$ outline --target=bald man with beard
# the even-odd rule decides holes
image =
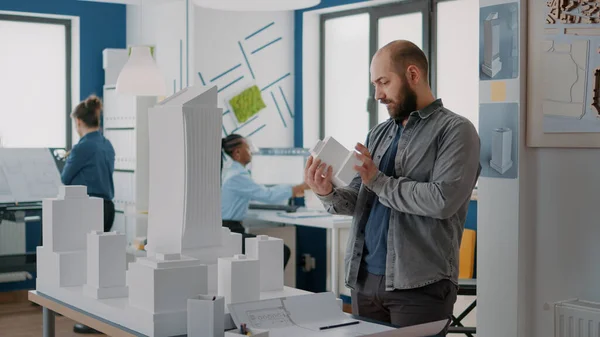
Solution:
[[[470,121],[444,107],[442,101],[434,97],[428,82],[428,61],[422,50],[409,41],[399,40],[382,47],[374,56],[370,67],[371,81],[375,88],[375,98],[385,105],[391,118],[370,130],[365,144],[356,144],[357,156],[364,164],[355,167],[357,175],[350,185],[345,187],[334,187],[331,181],[332,169],[320,161],[309,158],[305,172],[306,181],[331,214],[353,215],[353,225],[348,243],[345,260],[346,285],[351,289],[353,314],[402,326],[407,326],[451,318],[458,288],[459,249],[471,195],[481,170],[479,162],[480,142],[477,132]]]

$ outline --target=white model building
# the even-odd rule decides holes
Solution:
[[[161,337],[187,335],[187,300],[206,294],[214,295],[222,289],[232,301],[247,301],[296,295],[303,292],[287,288],[282,291],[260,293],[260,265],[257,259],[246,259],[242,256],[231,257],[241,252],[242,236],[221,226],[220,159],[222,110],[217,107],[217,88],[213,87],[207,91],[199,87],[189,87],[164,101],[149,111],[149,150],[150,154],[148,254],[129,264],[125,279],[129,296],[100,300],[94,298],[94,293],[101,299],[107,288],[122,286],[121,258],[114,257],[117,261],[115,267],[103,264],[104,253],[115,243],[109,240],[121,236],[114,234],[101,234],[103,223],[103,203],[101,199],[89,198],[84,187],[63,187],[58,199],[43,200],[44,223],[44,247],[38,247],[38,281],[35,288],[42,293],[149,337]],[[114,283],[102,278],[100,273],[118,275]],[[95,265],[87,270],[87,249],[90,253],[90,263]],[[124,247],[114,254],[125,256]],[[283,255],[282,248],[276,254]],[[218,268],[224,260],[223,269]],[[90,280],[85,284],[89,272]],[[86,238],[89,232],[90,244]]]
[[[43,246],[37,246],[37,273],[38,282],[57,287],[80,286],[86,284],[86,236],[90,231],[103,231],[103,199],[87,196],[87,186],[60,186],[57,198],[43,200]]]
[[[200,295],[193,298],[188,299],[187,303],[188,307],[187,332],[188,337],[222,337],[225,335],[224,330],[225,323],[224,318],[225,304],[223,296],[212,296]]]
[[[512,152],[512,130],[508,128],[497,128],[492,131],[492,141],[490,166],[495,170],[501,174],[503,174],[511,168],[513,163],[511,158]]]
[[[222,109],[217,108],[217,88],[215,87],[205,92],[201,87],[189,87],[164,100],[149,110],[150,174],[149,199],[148,244],[146,248],[150,256],[153,252],[180,253],[188,250],[221,247],[220,181],[220,161],[213,159],[221,156],[221,137]]]
[[[493,12],[488,15],[484,23],[484,61],[482,65],[482,71],[491,78],[495,77],[502,68],[502,63],[500,59],[500,27],[498,19],[498,12]]]
[[[336,140],[332,137],[328,137],[323,140],[318,142],[310,151],[315,160],[319,159],[324,163],[331,166],[333,171],[332,183],[337,187],[349,185],[356,175],[357,173],[353,166],[362,166],[362,162],[356,158],[354,150],[350,151],[348,150]]]
[[[186,255],[186,251],[207,253],[216,265],[216,258],[224,251],[220,210],[220,162],[213,158],[220,158],[220,144],[222,112],[217,106],[217,91],[215,87],[206,92],[197,87],[190,87],[168,98],[149,110],[150,174],[149,200],[148,243],[146,249],[149,255],[130,264],[127,276],[130,289],[129,304],[153,315],[161,315],[170,319],[176,331],[168,330],[174,335],[185,334],[187,324],[179,325],[175,322],[185,322],[187,318],[187,299],[208,292],[209,269],[206,262],[195,257]],[[233,246],[232,241],[226,240],[228,246]]]
[[[266,235],[259,235],[254,238],[247,238],[245,241],[246,255],[250,258],[259,260],[260,268],[260,291],[278,291],[283,290],[284,286],[283,256],[282,253],[284,244],[282,239],[270,237]]]
[[[233,257],[218,258],[218,295],[225,297],[225,304],[238,303],[256,301],[260,300],[260,264],[258,260],[249,258],[242,254],[238,254]]]
[[[115,232],[104,233],[99,231],[93,231],[87,235],[87,280],[83,290],[85,295],[98,299],[128,297],[128,289],[126,285],[126,235]]]

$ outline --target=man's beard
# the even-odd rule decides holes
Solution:
[[[417,110],[417,95],[407,83],[403,83],[402,87],[403,87],[401,96],[400,103],[388,101],[382,103],[393,103],[388,109],[389,116],[398,122],[401,122],[408,118],[411,113]]]

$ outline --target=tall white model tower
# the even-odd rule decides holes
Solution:
[[[181,253],[186,250],[191,250],[221,246],[221,229],[222,225],[220,209],[220,161],[214,158],[220,158],[222,114],[222,109],[217,108],[217,87],[204,92],[202,87],[188,87],[149,109],[150,167],[148,244],[147,249],[149,256],[156,252],[167,253]]]
[[[495,77],[502,68],[502,64],[500,60],[500,27],[498,17],[499,17],[497,11],[489,14],[484,23],[484,62],[482,65],[482,71],[491,78]]]

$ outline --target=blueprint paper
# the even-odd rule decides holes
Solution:
[[[234,323],[239,327],[243,322],[251,328],[269,330],[269,337],[323,336],[334,337],[362,336],[394,330],[393,328],[388,327],[363,321],[353,325],[325,330],[319,330],[320,327],[329,325],[357,321],[348,315],[343,313],[336,301],[333,293],[323,293],[319,294],[312,294],[269,300],[232,304],[228,305]]]

